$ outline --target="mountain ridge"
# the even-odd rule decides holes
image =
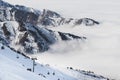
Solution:
[[[49,49],[49,45],[52,44],[60,40],[57,39],[64,40],[69,40],[76,39],[85,40],[86,38],[87,37],[82,37],[67,33],[65,33],[54,31],[47,29],[47,27],[51,26],[55,27],[66,24],[70,24],[70,26],[72,21],[73,23],[73,25],[79,25],[83,23],[88,26],[92,26],[96,24],[98,24],[100,23],[96,21],[88,18],[81,19],[75,20],[71,18],[67,20],[67,19],[64,18],[59,14],[53,11],[43,9],[45,10],[42,11],[36,10],[32,8],[27,7],[18,5],[15,5],[15,6],[8,3],[4,2],[1,0],[0,17],[0,24],[1,38],[4,38],[5,42],[3,42],[8,44],[6,45],[12,46],[10,47],[17,49],[15,50],[21,51],[24,53],[37,53],[46,51]],[[14,46],[18,46],[19,47],[18,49]],[[21,50],[20,46],[23,47]]]

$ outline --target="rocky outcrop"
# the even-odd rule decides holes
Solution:
[[[60,37],[61,37],[62,40],[66,40],[77,39],[86,39],[86,37],[81,37],[68,33],[66,33],[58,32]]]
[[[3,36],[5,40],[1,39],[2,40],[3,40],[5,44],[7,40],[8,43],[7,44],[12,48],[16,49],[16,50],[24,53],[28,53],[32,54],[33,53],[37,53],[41,52],[46,51],[49,49],[49,45],[53,44],[58,41],[61,40],[71,40],[75,39],[84,40],[87,38],[85,37],[80,37],[72,34],[59,32],[53,31],[46,28],[41,28],[38,26],[34,26],[34,25],[29,23],[25,23],[20,25],[19,22],[15,21],[6,21],[8,22],[3,22],[3,24],[1,24],[0,29],[1,27],[0,34],[1,35]]]
[[[37,22],[41,24],[39,25],[46,26],[55,26],[53,27],[67,24],[69,25],[69,24],[73,26],[80,25],[82,24],[88,26],[92,26],[100,24],[99,22],[89,18],[76,19],[70,18],[65,18],[63,17],[59,14],[53,11],[47,10],[44,9],[41,16],[40,15],[39,21],[41,22]]]
[[[83,19],[79,19],[75,21],[75,25],[78,25],[83,24],[87,26],[90,26],[99,25],[100,23],[92,19],[88,18],[81,18]]]

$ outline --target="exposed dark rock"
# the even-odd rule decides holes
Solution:
[[[21,21],[19,21],[19,26],[18,30],[22,32],[22,31],[26,31],[27,30],[24,23]]]
[[[30,40],[27,39],[28,35],[28,33],[26,31],[23,36],[21,36],[23,37],[19,39],[19,44],[23,45],[24,47],[25,45],[25,41],[28,42]]]
[[[61,15],[53,11],[44,9],[43,12],[42,16],[46,17],[50,17],[57,18],[61,17]]]
[[[75,24],[75,25],[79,25],[82,24],[82,19],[80,19],[76,21]]]
[[[24,11],[23,10],[15,9],[15,16],[14,16],[16,21],[21,22],[25,22],[30,23],[36,25],[37,23],[37,21],[39,17],[39,15],[34,14],[36,13]]]
[[[11,35],[9,31],[6,26],[6,23],[4,23],[2,28],[5,36],[7,36],[7,37]]]
[[[82,19],[78,19],[75,23],[75,25],[85,24],[87,26],[94,26],[96,23],[96,25],[100,24],[100,23],[92,19],[88,18],[84,18]]]
[[[66,40],[77,39],[86,39],[86,37],[81,37],[68,33],[66,33],[58,32],[62,40]]]
[[[2,45],[1,49],[5,49],[4,45],[3,47]]]
[[[60,32],[58,32],[62,40],[68,40],[68,37],[64,34],[63,34]]]
[[[12,36],[15,36],[16,32],[15,34],[15,30],[12,25],[11,26],[8,22],[4,22],[6,23],[3,23],[2,29],[5,37],[9,39],[11,35]]]

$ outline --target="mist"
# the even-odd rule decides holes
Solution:
[[[66,67],[73,66],[71,67],[83,70],[88,70],[93,71],[98,74],[104,75],[104,76],[120,80],[120,67],[119,69],[120,65],[119,61],[120,53],[120,42],[119,44],[120,38],[120,27],[116,25],[117,26],[111,26],[111,24],[102,24],[102,25],[94,27],[78,26],[74,27],[62,26],[56,29],[57,28],[52,28],[52,30],[60,31],[65,32],[67,32],[78,35],[79,36],[83,36],[83,35],[87,37],[87,40],[83,41],[81,40],[77,40],[65,42],[57,42],[56,44],[52,45],[50,50],[47,52],[41,54],[33,55],[36,56],[38,58],[38,62],[44,63],[45,64],[49,64],[53,66],[57,66]]]

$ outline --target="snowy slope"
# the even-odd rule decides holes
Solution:
[[[5,50],[0,49],[0,80],[46,80],[46,79],[33,73],[26,70],[25,67],[23,67],[18,61],[17,63],[17,59],[14,59],[15,55],[17,55],[17,54],[6,47],[5,46]],[[24,61],[26,64],[27,66],[28,63]],[[0,46],[1,48],[1,43]],[[20,58],[22,58],[21,56]],[[22,62],[22,59],[21,60]]]
[[[0,79],[3,80],[9,80],[7,79],[14,80],[22,80],[20,79],[25,80],[85,80],[83,79],[88,80],[106,80],[108,79],[102,76],[100,76],[90,72],[81,71],[77,71],[70,68],[71,69],[67,68],[63,68],[63,69],[59,67],[60,68],[53,68],[48,65],[46,65],[46,66],[39,63],[36,63],[36,64],[35,68],[34,73],[26,70],[28,69],[32,69],[33,63],[33,61],[31,59],[24,56],[15,52],[14,52],[8,48],[4,46],[1,43],[0,46],[0,60],[1,58],[0,63]]]

